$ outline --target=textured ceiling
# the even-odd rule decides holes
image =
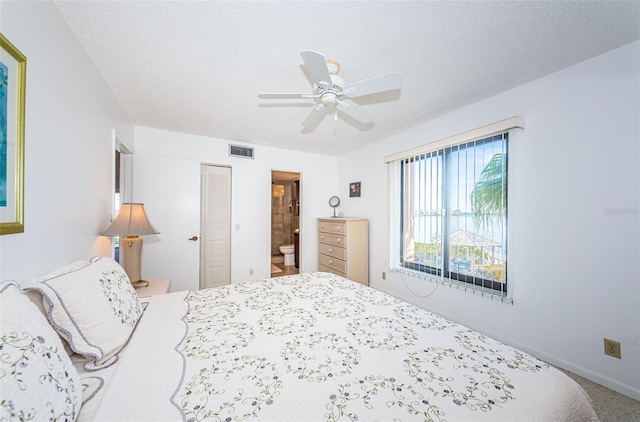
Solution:
[[[338,156],[455,109],[538,78],[640,38],[640,0],[630,1],[362,1],[55,1],[61,13],[134,124],[199,135]],[[311,93],[311,78],[299,54],[302,50],[315,50],[341,63],[340,75],[349,83],[397,70],[404,78],[402,89],[354,99],[375,115],[375,124],[362,125],[343,115],[328,115],[314,131],[303,132],[302,122],[315,104],[314,100],[262,100],[256,95],[264,92]]]

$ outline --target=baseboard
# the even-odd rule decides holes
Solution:
[[[573,364],[559,359],[554,359],[550,358],[546,359],[544,357],[539,359],[541,359],[553,365],[566,370],[617,392],[626,396],[640,401],[640,390],[619,382],[610,378]],[[532,351],[530,354],[535,355]]]

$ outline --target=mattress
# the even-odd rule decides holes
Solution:
[[[246,420],[275,421],[482,421],[487,420],[592,421],[598,420],[586,393],[578,384],[550,365],[484,335],[388,295],[333,274],[316,272],[268,279],[196,291],[178,292],[152,297],[118,362],[108,370],[82,374],[87,392],[79,420],[112,421],[237,421]]]

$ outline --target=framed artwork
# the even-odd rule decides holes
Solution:
[[[24,232],[24,142],[25,112],[26,58],[4,35],[0,33],[0,235]]]
[[[351,197],[360,197],[361,195],[361,182],[352,182],[351,184],[350,182],[349,195]]]

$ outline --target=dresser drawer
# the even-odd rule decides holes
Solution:
[[[346,249],[340,246],[331,245],[329,244],[319,243],[319,253],[327,255],[344,260],[346,260]]]
[[[331,273],[347,278],[345,273],[324,265],[319,265],[319,271],[323,272],[327,272]]]
[[[317,227],[318,241],[318,267],[320,271],[329,272],[363,284],[368,286],[368,220],[360,218],[335,218],[319,218]]]
[[[345,234],[345,222],[332,222],[320,221],[318,227],[319,231],[322,232],[338,234]]]
[[[346,272],[346,265],[345,261],[340,259],[329,256],[328,255],[320,254],[319,257],[319,264],[329,267],[344,273]]]
[[[344,247],[345,243],[345,236],[341,235],[326,233],[321,232],[318,234],[319,242],[331,245]]]

